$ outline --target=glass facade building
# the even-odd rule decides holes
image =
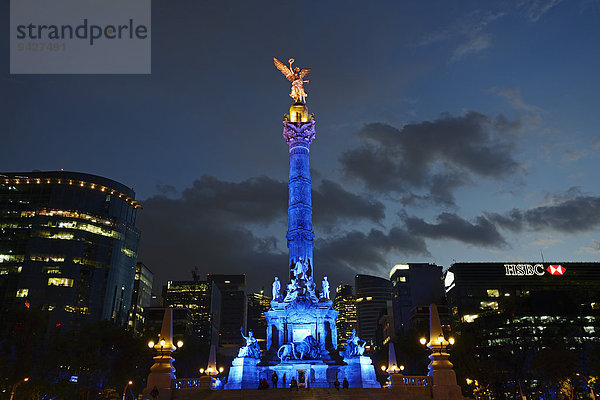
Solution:
[[[219,343],[219,328],[221,312],[221,294],[219,289],[212,281],[195,280],[190,281],[169,281],[166,286],[163,286],[163,303],[164,307],[171,307],[177,309],[186,309],[190,311],[189,316],[191,323],[191,329],[192,333],[202,340],[207,341],[216,345]]]
[[[513,397],[516,391],[522,390],[527,397],[545,397],[549,386],[542,381],[547,360],[543,357],[550,353],[566,355],[564,359],[564,374],[575,373],[569,370],[567,358],[573,357],[577,364],[577,372],[585,374],[600,361],[592,358],[600,348],[600,263],[534,262],[530,263],[454,263],[445,274],[445,289],[454,329],[472,344],[472,351],[480,371],[493,371],[498,374],[507,373],[496,378],[504,384],[496,391],[500,396]]]
[[[253,331],[254,335],[262,349],[266,350],[266,340],[267,322],[264,313],[270,309],[271,297],[265,295],[263,290],[259,293],[251,293],[247,295],[247,318],[248,330]]]
[[[245,341],[240,333],[240,326],[246,331],[247,321],[247,300],[245,291],[246,279],[244,274],[208,274],[207,280],[214,283],[219,289],[221,293],[221,316],[219,328],[219,346],[224,347],[229,347],[236,349],[245,344]]]
[[[345,284],[347,285],[339,285],[336,289],[336,293],[333,302],[333,306],[334,310],[338,311],[337,326],[337,339],[338,347],[342,348],[345,347],[346,340],[351,336],[351,331],[357,328],[357,316],[356,299],[352,285]]]
[[[130,314],[129,319],[129,325],[135,332],[142,333],[144,330],[144,326],[147,314],[147,310],[151,303],[153,279],[153,274],[142,262],[138,262],[136,266]]]
[[[135,227],[136,212],[141,206],[136,200],[133,190],[115,181],[95,175],[62,171],[52,172],[0,173],[0,314],[15,306],[33,307],[44,311],[48,319],[48,326],[58,329],[76,328],[79,324],[103,319],[111,320],[120,325],[126,325],[129,317],[140,233]]]
[[[413,263],[409,264],[397,264],[390,271],[390,279],[392,283],[393,293],[392,299],[395,334],[405,333],[410,329],[421,329],[425,327],[425,332],[429,325],[429,305],[433,303],[437,305],[445,304],[442,275],[442,267],[433,264],[421,263]],[[438,306],[438,311],[444,314],[446,307],[440,310]],[[423,308],[426,312],[422,312]]]
[[[374,276],[357,274],[355,277],[357,317],[358,328],[357,332],[360,338],[366,341],[367,345],[372,347],[376,345],[377,341],[377,332],[380,316],[387,311],[387,302],[392,299],[392,285],[390,280],[383,278]]]

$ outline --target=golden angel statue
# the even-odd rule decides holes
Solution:
[[[307,68],[301,69],[298,67],[291,67],[295,60],[292,58],[288,59],[289,67],[274,57],[274,63],[277,68],[281,71],[288,80],[292,82],[291,91],[289,95],[297,102],[306,103],[307,94],[303,86],[304,83],[309,83],[309,81],[303,79],[311,70],[311,68]]]

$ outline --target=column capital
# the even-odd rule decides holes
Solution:
[[[307,122],[295,122],[283,121],[284,128],[283,131],[283,135],[290,148],[295,145],[306,145],[307,147],[311,144],[314,139],[316,135],[315,130],[315,120],[311,120]]]

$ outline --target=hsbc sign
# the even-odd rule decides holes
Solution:
[[[549,265],[546,269],[543,264],[504,264],[506,276],[534,276],[532,275],[543,276],[547,272],[552,275],[563,275],[567,270],[561,265]]]

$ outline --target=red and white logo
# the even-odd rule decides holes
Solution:
[[[546,270],[552,275],[563,275],[566,271],[566,269],[561,265],[549,265]]]

